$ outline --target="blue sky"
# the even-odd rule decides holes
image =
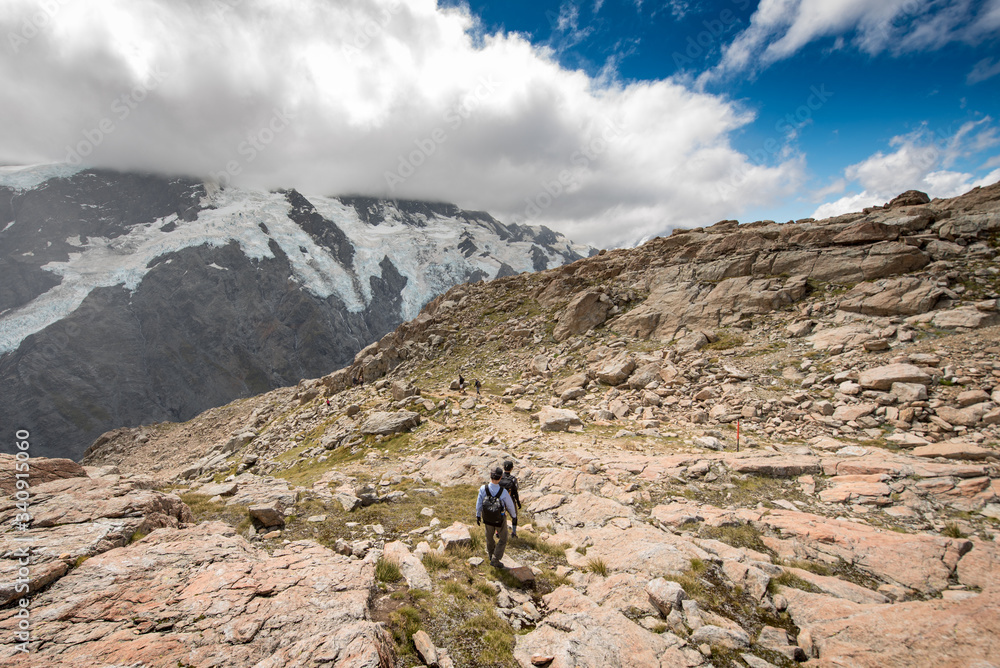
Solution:
[[[805,159],[804,189],[782,201],[748,211],[743,215],[787,219],[810,215],[824,203],[844,202],[827,210],[856,210],[857,206],[883,202],[889,191],[845,174],[846,169],[878,155],[893,155],[910,140],[919,146],[936,145],[943,148],[969,123],[971,138],[949,158],[934,163],[930,170],[963,173],[970,178],[945,178],[936,195],[950,196],[985,177],[1000,181],[1000,137],[996,132],[1000,101],[1000,2],[904,2],[871,30],[871,45],[864,44],[864,15],[839,27],[826,25],[817,17],[816,37],[780,60],[766,64],[758,54],[753,66],[720,72],[726,49],[750,30],[762,3],[752,0],[604,0],[576,2],[561,0],[486,2],[474,0],[466,3],[487,32],[517,31],[538,45],[549,47],[565,67],[625,81],[652,81],[668,78],[689,81],[703,91],[725,97],[753,113],[754,121],[731,135],[732,145],[758,163],[775,165],[788,152],[799,152]],[[859,3],[822,0],[834,17],[857,12]],[[924,39],[904,47],[905,36],[940,22]],[[805,14],[809,2],[792,2],[779,3]],[[926,180],[912,185],[928,190]]]
[[[58,162],[204,177],[224,185],[287,188],[320,195],[351,194],[444,201],[491,213],[504,222],[545,225],[597,247],[628,246],[678,227],[695,227],[726,219],[779,221],[859,210],[913,188],[946,198],[1000,179],[1000,0],[503,0],[336,0],[4,0],[0,10],[0,165]]]

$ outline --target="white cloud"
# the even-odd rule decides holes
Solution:
[[[5,1],[0,10],[0,36],[20,32],[44,3],[58,7],[54,15],[15,51],[0,44],[0,107],[6,115],[0,130],[0,163],[63,160],[72,151],[88,149],[90,164],[196,175],[216,174],[245,184],[297,188],[316,195],[354,193],[451,201],[508,218],[528,215],[530,223],[549,224],[581,241],[602,245],[621,244],[680,225],[700,225],[713,218],[732,217],[748,206],[770,204],[799,185],[805,167],[800,156],[781,158],[775,166],[755,166],[728,139],[754,118],[727,99],[694,91],[673,80],[622,84],[562,68],[547,49],[535,47],[517,34],[485,34],[466,8],[442,8],[433,0],[210,0]],[[567,184],[556,198],[546,194],[562,176]],[[386,174],[410,171],[415,173],[390,184]]]
[[[993,183],[1000,178],[1000,168],[977,179],[976,174],[948,169],[957,162],[970,159],[1000,144],[995,126],[989,116],[979,120],[966,122],[950,137],[940,137],[925,128],[907,135],[893,138],[889,145],[897,149],[889,153],[879,151],[863,161],[847,167],[844,173],[847,181],[858,184],[862,190],[823,204],[816,209],[812,217],[821,218],[859,210],[864,207],[883,204],[902,192],[911,189],[924,191],[931,197],[955,197],[975,187]],[[994,157],[986,162],[987,170],[996,161]],[[843,182],[837,182],[837,186],[842,190]]]
[[[793,55],[808,44],[825,37],[835,37],[834,49],[844,48],[844,37],[849,35],[854,46],[863,52],[873,55],[886,51],[896,54],[907,52],[938,49],[954,40],[975,43],[1000,31],[1000,0],[992,0],[977,13],[971,0],[937,0],[933,3],[914,0],[762,0],[751,18],[749,26],[724,48],[722,60],[717,68],[703,75],[705,80],[727,73],[763,68]]]
[[[989,79],[1000,74],[1000,58],[994,62],[994,58],[986,58],[977,62],[966,78],[968,84],[973,85]]]

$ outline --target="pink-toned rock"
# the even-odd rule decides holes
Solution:
[[[863,388],[876,390],[887,391],[891,389],[893,383],[917,383],[927,385],[931,380],[930,376],[921,368],[911,364],[900,363],[882,366],[860,372],[858,382]]]
[[[987,542],[977,539],[972,539],[973,548],[961,558],[956,573],[961,584],[982,589],[1000,588],[1000,545],[993,542]]]
[[[807,474],[821,473],[820,460],[815,457],[804,455],[781,455],[770,457],[753,456],[743,459],[728,458],[724,461],[731,469],[741,473],[750,473],[773,477],[789,477]]]
[[[680,609],[681,603],[687,596],[683,588],[679,583],[661,578],[657,578],[649,581],[646,587],[646,592],[651,603],[665,616],[669,615],[673,609]]]
[[[884,604],[890,602],[888,598],[880,593],[852,583],[837,577],[819,575],[804,569],[785,566],[784,570],[807,582],[818,589],[823,593],[860,604]]]
[[[990,404],[977,404],[960,409],[948,406],[942,406],[934,410],[938,417],[939,417],[952,426],[961,426],[972,427],[979,423],[987,412],[987,407]]]
[[[856,476],[844,476],[831,479],[827,488],[822,490],[819,494],[821,500],[827,503],[855,503],[867,505],[890,505],[891,488],[882,479],[888,477],[883,475]]]
[[[692,558],[707,558],[706,553],[682,538],[645,524],[626,529],[620,529],[611,525],[598,529],[576,529],[560,533],[549,539],[553,544],[568,543],[574,546],[587,546],[585,555],[572,548],[566,549],[566,556],[570,566],[584,570],[592,560],[601,559],[610,572],[626,572],[651,575],[679,574],[688,569]]]
[[[611,301],[608,296],[598,292],[585,291],[574,297],[557,319],[557,323],[553,332],[553,336],[558,342],[575,335],[584,333],[604,322],[612,305]]]
[[[13,643],[0,644],[0,661],[13,668],[40,666],[148,665],[153,666],[195,665],[279,667],[297,665],[334,665],[391,668],[396,660],[392,638],[383,626],[370,621],[370,593],[375,581],[372,563],[348,559],[310,541],[295,542],[270,554],[253,546],[222,523],[207,523],[188,529],[158,529],[139,542],[92,557],[32,599],[33,642],[31,655],[19,655]],[[11,639],[18,622],[15,609],[0,610],[0,634]]]
[[[433,584],[421,560],[411,553],[405,544],[400,541],[393,541],[385,545],[383,551],[383,557],[387,560],[397,564],[407,584],[411,588],[421,589],[431,591]]]
[[[994,614],[1000,603],[1000,590],[990,590],[975,597],[956,602],[939,600],[918,601],[885,605],[864,605],[783,587],[780,591],[788,600],[788,611],[801,630],[799,638],[801,645],[804,635],[808,637],[815,660],[808,664],[830,668],[837,666],[856,666],[860,668],[907,668],[913,666],[946,666],[950,668],[991,665],[1000,652],[1000,615]]]
[[[32,457],[27,465],[28,480],[32,488],[51,481],[65,478],[84,477],[88,476],[83,466],[69,459]],[[14,493],[16,489],[17,473],[25,473],[17,469],[18,460],[13,454],[0,453],[0,493],[6,495]]]
[[[190,511],[178,496],[135,487],[132,482],[88,477],[56,478],[32,488],[30,514],[33,519],[29,528],[22,531],[13,525],[20,511],[13,496],[0,499],[0,555],[0,606],[16,597],[15,575],[19,570],[18,549],[30,544],[32,550],[32,565],[29,579],[33,592],[61,577],[80,557],[90,557],[129,543],[137,533],[147,533],[161,527],[176,527],[181,523],[194,521]]]
[[[995,457],[1000,455],[998,451],[966,443],[936,443],[915,448],[912,452],[913,456],[929,458],[941,457],[959,460],[983,460],[991,456]]]
[[[520,665],[529,666],[533,656],[552,656],[551,668],[659,668],[688,665],[686,658],[679,648],[683,641],[669,633],[653,634],[630,620],[617,610],[599,606],[588,610],[571,613],[558,612],[550,615],[534,631],[522,636],[516,636],[514,656]]]
[[[844,421],[853,421],[857,419],[874,413],[877,408],[877,404],[866,403],[861,404],[853,404],[836,407],[832,418]]]
[[[867,524],[827,518],[807,513],[775,509],[760,518],[760,523],[774,530],[779,530],[784,539],[794,539],[805,557],[824,555],[828,559],[841,559],[874,576],[928,594],[944,590],[959,560],[972,546],[969,541],[922,534],[901,534],[889,531],[881,531]]]
[[[586,595],[591,599],[602,606],[616,609],[624,614],[633,615],[638,611],[651,615],[659,613],[650,600],[646,590],[648,578],[630,573],[615,573],[604,577],[592,574],[586,585]]]
[[[990,395],[986,392],[980,389],[962,391],[956,398],[959,407],[967,407],[976,404],[990,401]]]

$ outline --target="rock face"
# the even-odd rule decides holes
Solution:
[[[159,527],[173,527],[192,520],[190,511],[177,496],[141,488],[140,484],[113,476],[106,478],[75,477],[53,480],[33,486],[30,507],[31,523],[23,532],[14,521],[20,513],[13,496],[0,500],[0,521],[5,529],[0,534],[0,604],[5,604],[17,597],[15,586],[15,575],[19,569],[18,549],[30,544],[33,556],[30,578],[31,591],[36,591],[65,574],[77,561],[129,543],[135,535],[149,532]],[[37,460],[42,468],[47,468],[43,460]]]
[[[324,664],[380,668],[391,668],[397,660],[391,637],[383,627],[370,621],[369,602],[375,567],[369,562],[351,560],[311,542],[297,542],[270,554],[252,546],[225,524],[207,523],[188,529],[159,529],[137,543],[92,557],[31,601],[36,637],[31,655],[18,654],[13,643],[0,646],[0,656],[8,666],[65,665],[210,665],[236,667],[255,665],[270,668]],[[17,624],[16,609],[0,610],[0,631],[12,637]]]
[[[0,413],[20,428],[47,436],[35,446],[35,456],[79,458],[94,439],[109,429],[169,420],[187,420],[205,409],[327,373],[353,361],[355,353],[416,315],[427,302],[456,284],[562,265],[590,252],[548,229],[503,225],[484,212],[465,212],[450,204],[369,199],[308,197],[293,191],[218,190],[194,180],[65,168],[54,178],[29,170],[8,185],[7,176],[0,176],[0,332],[0,382],[7,389],[0,398]],[[435,240],[444,237],[461,241],[444,248]]]
[[[591,292],[583,292],[572,300],[560,316],[553,333],[554,338],[558,341],[564,340],[572,335],[584,333],[604,322],[611,307],[611,302],[605,294]]]
[[[87,473],[81,465],[71,460],[55,458],[39,458],[24,466],[24,470],[29,471],[32,485],[36,485],[54,480],[76,477],[87,477]],[[18,470],[16,456],[0,453],[0,493],[11,494],[15,493]]]

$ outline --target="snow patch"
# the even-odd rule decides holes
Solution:
[[[37,164],[25,166],[0,166],[0,185],[16,190],[30,190],[50,179],[57,178],[68,178],[82,171],[84,167],[65,164]]]

